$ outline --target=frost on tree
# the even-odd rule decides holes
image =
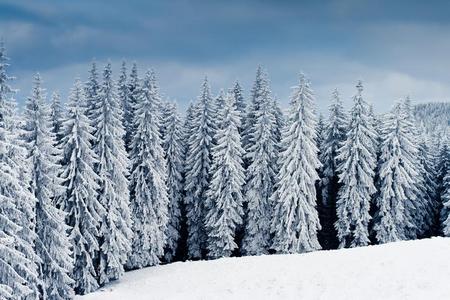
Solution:
[[[450,237],[450,153],[447,147],[445,147],[446,151],[444,152],[445,158],[446,164],[445,162],[444,176],[442,181],[441,192],[441,199],[443,207],[442,210],[442,232],[445,236]]]
[[[316,205],[316,196],[315,183],[319,178],[317,172],[320,165],[316,143],[316,121],[313,95],[309,81],[301,74],[299,85],[295,87],[292,95],[287,123],[283,130],[281,144],[282,149],[279,159],[280,170],[277,176],[276,190],[271,199],[274,204],[274,211],[271,226],[273,236],[272,248],[278,253],[302,253],[316,250],[321,248],[318,241],[317,235],[320,225]]]
[[[215,139],[217,143],[212,149],[212,156],[211,181],[207,195],[207,212],[205,218],[205,225],[207,233],[207,243],[208,257],[212,258],[229,257],[236,248],[235,237],[237,227],[242,221],[243,210],[242,205],[242,186],[244,182],[244,171],[242,165],[242,159],[243,151],[238,130],[239,126],[239,114],[234,105],[234,100],[232,94],[227,94],[224,105],[219,111],[221,123],[215,135]]]
[[[340,243],[340,247],[353,247],[369,245],[369,234],[368,227],[371,218],[369,214],[371,197],[376,191],[374,184],[374,170],[376,166],[376,154],[374,142],[376,135],[369,113],[369,106],[363,99],[361,94],[363,90],[362,82],[357,83],[357,93],[353,98],[354,104],[351,110],[347,135],[342,147],[339,149],[337,158],[340,162],[338,169],[340,188],[336,205],[337,207],[337,221],[335,225]]]
[[[101,217],[100,225],[99,252],[97,271],[99,284],[103,285],[122,276],[124,272],[123,266],[126,262],[131,248],[131,219],[129,205],[129,198],[127,174],[128,160],[123,140],[124,132],[122,121],[122,112],[114,81],[112,77],[111,65],[109,62],[103,71],[103,81],[98,96],[98,100],[92,113],[92,123],[95,127],[93,148],[99,160],[95,167],[95,171],[99,177],[99,185],[98,196],[99,201],[106,211]]]
[[[74,289],[76,294],[86,294],[94,291],[98,288],[97,275],[94,264],[99,249],[98,242],[99,233],[98,229],[100,225],[99,221],[104,212],[104,208],[97,200],[98,177],[92,168],[97,161],[95,153],[89,148],[94,137],[90,134],[93,130],[90,125],[90,121],[86,115],[87,104],[81,82],[77,80],[74,85],[69,96],[67,116],[62,128],[63,138],[61,144],[63,155],[61,162],[62,166],[60,177],[65,190],[60,203],[62,208],[66,213],[66,222],[69,227],[69,239],[72,245],[73,253],[73,271],[71,276],[74,281]]]
[[[55,138],[55,145],[58,147],[61,141],[62,137],[62,126],[64,119],[64,109],[61,103],[59,93],[55,92],[52,95],[51,99],[50,110],[50,120],[51,126],[50,131]]]
[[[189,129],[190,133],[187,142],[187,149],[185,169],[185,189],[186,195],[185,200],[187,217],[188,233],[188,258],[197,259],[204,257],[206,248],[205,250],[206,237],[204,225],[206,193],[210,182],[211,148],[215,130],[214,125],[214,104],[210,94],[210,88],[206,77],[201,87],[201,93],[196,104],[193,108],[192,123]]]
[[[26,157],[26,149],[19,145],[18,126],[16,122],[18,117],[15,110],[14,89],[9,85],[13,78],[6,73],[9,65],[3,41],[0,41],[0,208],[0,299],[20,299],[35,298],[39,297],[38,284],[38,265],[39,259],[34,252],[34,242],[36,238],[34,219],[35,221],[34,207],[36,203],[35,198],[29,190],[30,175],[28,171],[29,167]]]
[[[169,202],[166,183],[167,170],[159,130],[161,120],[159,113],[160,98],[154,73],[147,71],[142,87],[141,97],[137,103],[134,123],[135,133],[131,146],[131,161],[132,165],[130,181],[131,206],[133,229],[132,249],[126,266],[131,269],[144,267],[159,264],[160,260],[164,253],[164,247],[166,239],[166,231],[168,220],[168,208]]]
[[[242,144],[245,151],[249,153],[249,147],[251,147],[251,133],[253,129],[256,122],[256,113],[260,110],[260,106],[262,102],[268,102],[272,101],[271,93],[270,89],[268,76],[261,66],[258,66],[256,74],[256,78],[251,91],[251,98],[248,104],[247,109],[247,114],[244,119],[243,122]],[[251,162],[244,161],[247,166]]]
[[[99,100],[100,85],[98,77],[99,77],[97,69],[97,66],[95,62],[93,62],[90,69],[89,74],[88,80],[85,85],[86,108],[86,114],[91,121],[94,116],[94,111],[96,110],[96,106],[100,103]]]
[[[381,147],[378,170],[379,175],[378,184],[378,193],[376,199],[377,210],[374,221],[374,228],[378,242],[383,243],[399,241],[407,239],[407,228],[414,227],[414,224],[409,224],[410,221],[407,216],[407,211],[412,202],[416,201],[416,189],[418,173],[415,166],[416,162],[415,160],[417,150],[414,144],[414,140],[408,127],[407,116],[401,106],[401,103],[397,103],[394,107],[392,111],[385,116],[381,130]]]
[[[72,294],[72,280],[70,276],[72,269],[72,261],[69,240],[67,234],[68,226],[64,223],[65,213],[54,205],[54,197],[61,194],[62,188],[57,177],[57,167],[56,162],[58,153],[54,147],[54,139],[50,131],[51,127],[49,109],[45,101],[45,91],[41,87],[41,80],[38,73],[34,80],[34,85],[31,96],[27,100],[24,113],[24,131],[23,136],[31,169],[31,191],[36,199],[36,229],[37,237],[35,243],[36,254],[40,257],[39,268],[39,275],[41,282],[40,296],[45,299],[65,299]]]
[[[167,181],[169,204],[168,213],[169,219],[166,232],[165,260],[169,262],[173,260],[176,254],[180,237],[181,215],[180,205],[183,199],[183,194],[184,152],[184,134],[182,121],[175,104],[167,103],[162,118],[162,128],[165,128],[163,138],[163,148],[167,165]]]
[[[242,134],[242,130],[243,122],[246,112],[246,105],[245,100],[243,94],[243,90],[241,86],[238,81],[236,81],[232,89],[230,90],[233,96],[236,109],[237,109],[241,121],[241,125],[239,126],[239,130],[240,134]]]
[[[318,204],[321,208],[321,219],[322,229],[320,233],[323,249],[330,249],[338,247],[334,225],[336,221],[336,200],[340,185],[338,175],[337,168],[340,162],[337,159],[338,151],[346,138],[347,124],[347,118],[337,90],[332,93],[332,102],[329,108],[329,118],[325,126],[323,134],[323,140],[321,145],[320,158],[322,165],[322,171],[320,183],[321,195],[321,203]]]
[[[247,255],[259,255],[268,253],[270,246],[270,224],[272,217],[272,208],[270,198],[273,192],[277,170],[278,147],[277,146],[278,141],[277,124],[272,102],[270,98],[264,98],[259,104],[259,109],[253,113],[256,120],[252,127],[248,132],[248,139],[249,145],[245,157],[249,163],[246,173],[246,182],[244,188],[244,200],[247,204],[245,227],[242,248],[242,252]]]

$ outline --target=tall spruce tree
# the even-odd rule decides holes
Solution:
[[[231,90],[234,100],[235,106],[239,114],[240,121],[241,123],[238,129],[239,129],[240,134],[242,134],[243,127],[243,123],[246,113],[246,105],[247,107],[243,94],[243,90],[241,86],[237,80]]]
[[[21,131],[17,123],[18,116],[15,110],[15,101],[14,97],[15,91],[9,84],[14,78],[8,75],[9,59],[6,55],[6,50],[2,41],[0,41],[0,208],[0,271],[0,298],[8,300],[34,298],[38,297],[38,265],[40,261],[34,250],[34,242],[36,238],[34,221],[35,219],[34,208],[36,201],[29,189],[30,178],[28,161],[26,159],[26,149],[20,145],[19,135]]]
[[[259,109],[255,113],[256,122],[248,133],[248,141],[250,145],[245,157],[249,164],[246,173],[246,182],[244,188],[244,200],[247,204],[244,237],[242,247],[242,252],[247,255],[259,255],[268,253],[270,246],[270,224],[272,217],[272,207],[270,198],[274,191],[275,179],[277,171],[276,163],[278,156],[278,147],[277,124],[272,105],[270,99],[265,99],[260,102]]]
[[[407,121],[407,116],[401,106],[401,103],[397,103],[389,114],[384,117],[381,133],[382,140],[379,165],[378,170],[379,174],[378,185],[379,192],[376,198],[377,211],[374,223],[374,228],[378,242],[383,243],[392,242],[406,239],[407,235],[407,228],[415,225],[411,224],[408,225],[407,210],[411,202],[416,201],[416,190],[417,178],[420,174],[417,172],[414,159],[416,156],[416,149],[413,138],[407,126],[411,125]]]
[[[99,177],[99,201],[107,212],[101,216],[99,243],[100,247],[97,271],[99,284],[103,285],[122,276],[124,272],[123,266],[126,262],[131,248],[131,219],[129,205],[129,198],[127,174],[128,160],[123,140],[124,132],[122,121],[122,112],[115,85],[112,75],[111,64],[107,63],[103,73],[103,81],[98,96],[98,102],[92,113],[92,123],[95,127],[93,148],[99,160],[95,167],[95,171]]]
[[[120,100],[121,106],[123,113],[122,121],[125,132],[124,138],[125,148],[129,149],[131,141],[132,132],[133,124],[133,109],[131,101],[131,96],[130,87],[127,78],[127,70],[125,61],[122,61],[121,71],[118,82],[118,96]]]
[[[317,172],[320,165],[316,143],[316,118],[314,112],[314,97],[308,80],[301,73],[299,84],[294,90],[291,97],[290,110],[287,125],[283,130],[281,143],[282,151],[279,159],[281,168],[277,176],[277,188],[272,197],[274,204],[274,212],[271,230],[274,236],[272,246],[277,253],[301,253],[321,249],[317,236],[320,225],[316,205],[316,196],[315,183],[319,178]]]
[[[185,171],[185,189],[186,195],[185,199],[187,216],[188,234],[188,256],[193,259],[198,259],[205,256],[206,236],[204,225],[205,211],[204,207],[206,199],[206,192],[210,182],[211,148],[215,130],[214,125],[214,105],[210,93],[210,87],[206,77],[201,87],[201,94],[194,108],[192,123],[187,142],[187,149]]]
[[[65,213],[54,206],[53,198],[63,191],[57,176],[56,153],[54,146],[54,140],[50,131],[51,127],[49,109],[45,101],[45,92],[41,85],[41,80],[38,73],[34,79],[34,85],[31,97],[27,99],[24,115],[25,119],[24,130],[24,141],[26,146],[31,167],[31,191],[36,199],[36,228],[37,238],[35,244],[36,254],[40,257],[39,274],[41,283],[40,296],[44,299],[66,299],[72,297],[72,280],[69,275],[72,271],[72,263],[69,239],[67,235],[68,226],[64,223]]]
[[[55,92],[52,95],[51,99],[50,110],[50,118],[51,126],[50,131],[55,138],[55,145],[59,145],[61,141],[62,137],[61,133],[62,129],[62,125],[64,121],[64,109],[61,103],[59,93]]]
[[[96,62],[94,61],[91,66],[89,73],[88,81],[86,82],[85,86],[86,108],[86,114],[91,121],[94,116],[96,110],[99,103],[99,95],[100,89],[99,74],[98,74]]]
[[[180,237],[181,223],[181,211],[180,206],[183,199],[183,191],[184,157],[185,153],[184,144],[184,134],[182,121],[175,104],[169,104],[165,113],[162,117],[162,127],[165,128],[165,133],[163,136],[163,148],[167,165],[167,181],[169,204],[168,214],[169,218],[168,224],[166,232],[165,260],[169,262],[173,260],[176,254]]]
[[[247,115],[246,115],[243,123],[242,142],[243,147],[246,152],[248,152],[250,146],[251,148],[251,133],[253,129],[256,122],[256,113],[260,110],[260,106],[262,102],[268,102],[272,100],[268,77],[267,73],[263,70],[262,66],[258,66],[256,73],[256,78],[251,91],[251,98],[247,108]],[[247,166],[251,162],[243,161]]]
[[[77,80],[72,88],[69,98],[67,115],[62,128],[63,136],[61,147],[63,152],[61,178],[62,184],[66,189],[60,205],[66,213],[66,222],[69,226],[69,237],[73,250],[73,270],[72,277],[75,282],[74,289],[76,294],[86,294],[94,291],[99,287],[94,262],[98,255],[99,247],[98,243],[100,220],[105,213],[105,209],[98,200],[98,176],[92,168],[98,162],[97,157],[91,148],[91,142],[94,138],[91,133],[94,129],[90,126],[90,121],[86,115],[87,107],[85,96],[81,82]]]
[[[234,104],[234,100],[232,94],[227,94],[224,105],[219,111],[221,123],[215,134],[216,145],[212,149],[212,156],[211,181],[207,195],[207,204],[208,210],[205,217],[205,225],[207,232],[207,241],[208,257],[212,258],[229,257],[238,245],[234,242],[237,227],[242,221],[243,210],[242,205],[243,200],[242,195],[242,186],[244,182],[244,171],[242,165],[242,159],[243,151],[238,130],[239,126],[239,114]]]
[[[127,263],[127,268],[139,268],[159,264],[160,260],[164,253],[164,249],[168,219],[168,208],[169,202],[166,183],[167,172],[159,129],[161,123],[159,112],[160,98],[154,73],[149,71],[146,75],[143,83],[141,97],[137,104],[134,122],[135,134],[132,141],[131,152],[132,169],[130,179],[131,205],[133,228],[132,250]]]
[[[320,235],[321,244],[324,249],[332,249],[338,246],[334,224],[337,220],[336,211],[336,200],[340,185],[338,175],[337,168],[340,162],[337,159],[338,151],[346,138],[347,124],[347,117],[338,93],[337,88],[332,95],[332,102],[329,108],[329,118],[325,126],[320,155],[320,160],[322,164],[322,175],[320,183],[321,194],[320,213],[322,228]]]
[[[368,104],[363,100],[362,95],[363,87],[361,81],[356,85],[357,93],[353,98],[354,104],[350,114],[350,119],[346,138],[341,148],[339,149],[337,158],[340,162],[338,169],[341,188],[338,194],[337,205],[337,221],[335,225],[340,243],[340,247],[352,247],[363,246],[369,244],[369,230],[368,228],[371,217],[369,213],[371,197],[376,191],[374,184],[374,170],[376,166],[376,154],[374,142],[377,136],[373,127],[373,123],[370,117]]]

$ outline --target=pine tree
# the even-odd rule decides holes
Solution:
[[[234,240],[237,227],[242,221],[243,210],[242,207],[242,186],[244,182],[244,172],[241,158],[244,153],[240,143],[239,126],[239,114],[234,105],[234,100],[232,94],[227,94],[223,108],[219,110],[221,123],[215,135],[215,139],[217,143],[212,149],[212,153],[213,161],[211,170],[212,173],[210,186],[207,192],[207,204],[208,210],[205,219],[205,225],[207,232],[207,241],[208,257],[213,258],[227,257],[231,255],[233,251],[237,246]]]
[[[36,229],[37,237],[35,245],[36,254],[40,257],[39,275],[42,286],[40,298],[49,299],[66,299],[72,296],[72,279],[70,278],[72,263],[69,240],[67,234],[68,226],[64,223],[65,213],[54,206],[53,198],[61,193],[61,186],[57,180],[56,152],[54,146],[54,140],[51,134],[50,114],[45,102],[45,93],[41,86],[41,80],[38,73],[35,78],[32,96],[27,99],[24,116],[25,116],[24,138],[31,166],[31,191],[37,200],[35,209],[36,217]]]
[[[317,231],[321,229],[316,208],[316,198],[315,183],[319,178],[316,170],[321,166],[317,155],[318,150],[316,143],[316,121],[314,113],[314,98],[309,82],[302,73],[300,80],[291,97],[290,112],[287,126],[283,129],[281,145],[282,149],[279,160],[281,168],[277,176],[277,188],[272,197],[274,205],[274,212],[271,230],[274,236],[272,246],[277,253],[300,253],[321,249],[317,237]]]
[[[122,121],[125,132],[124,138],[125,148],[128,149],[131,142],[133,115],[132,109],[133,111],[132,105],[130,101],[130,94],[129,84],[127,80],[127,70],[125,61],[122,61],[121,71],[118,82],[118,96],[120,100],[123,113]]]
[[[191,129],[189,128],[190,134],[187,141],[187,148],[185,172],[185,187],[186,197],[185,197],[187,216],[188,234],[188,256],[192,259],[197,259],[202,258],[205,254],[205,249],[206,237],[204,225],[204,221],[205,213],[204,208],[206,197],[206,191],[209,185],[210,179],[211,150],[214,131],[214,107],[210,93],[210,88],[206,77],[202,85],[201,94],[194,108],[192,123]]]
[[[320,232],[321,242],[324,249],[332,249],[338,247],[338,242],[336,238],[336,231],[334,227],[337,218],[336,213],[336,200],[340,185],[338,175],[337,168],[340,162],[337,159],[338,151],[346,138],[347,124],[347,118],[337,90],[334,90],[332,97],[332,102],[329,108],[329,118],[324,130],[320,156],[320,160],[322,164],[322,174],[320,184],[322,200],[320,204],[321,210],[321,217],[322,231]]]
[[[64,120],[64,109],[60,101],[60,97],[59,93],[55,92],[53,92],[51,99],[52,97],[50,108],[50,117],[51,127],[50,131],[55,137],[55,145],[59,145],[61,141],[62,137],[61,133],[62,129],[62,124]]]
[[[85,85],[86,109],[86,114],[91,121],[94,116],[94,111],[96,110],[99,103],[99,99],[100,85],[98,77],[99,77],[97,69],[96,62],[92,62],[91,68],[89,72],[89,76],[88,80]]]
[[[97,157],[90,147],[94,138],[91,133],[94,129],[90,126],[90,121],[86,115],[87,105],[81,81],[77,80],[73,87],[69,98],[67,115],[62,127],[63,137],[61,144],[63,155],[61,162],[62,170],[60,176],[65,192],[60,205],[66,213],[66,222],[69,227],[69,238],[73,248],[73,270],[72,277],[75,282],[74,289],[76,294],[86,294],[94,291],[99,287],[94,262],[97,257],[99,249],[98,238],[100,234],[99,229],[101,216],[105,214],[105,210],[97,198],[98,182],[99,178],[92,168],[97,162]]]
[[[18,117],[15,110],[14,90],[9,84],[14,78],[8,75],[7,70],[9,65],[3,41],[0,41],[0,208],[0,271],[0,299],[25,299],[38,297],[38,267],[39,259],[34,252],[34,243],[36,236],[34,229],[35,213],[34,215],[35,198],[28,189],[30,178],[28,171],[29,167],[25,160],[26,153],[25,148],[21,146],[18,133],[20,131],[17,122]]]
[[[445,155],[444,160],[444,175],[442,179],[441,192],[440,197],[443,205],[442,212],[442,231],[445,237],[450,237],[450,153],[447,147],[444,147],[443,155]]]
[[[138,100],[141,96],[141,91],[140,84],[141,86],[141,81],[138,75],[137,65],[135,62],[132,67],[129,79],[128,86],[128,102],[127,108],[124,112],[124,116],[123,116],[125,123],[124,127],[125,131],[125,136],[124,138],[127,151],[130,155],[131,150],[130,148],[134,134],[135,129],[134,126],[134,119],[135,111]]]
[[[382,137],[381,152],[378,170],[379,174],[379,179],[378,186],[379,192],[376,198],[377,212],[374,222],[374,228],[378,242],[383,243],[392,242],[406,239],[407,235],[406,229],[408,228],[407,210],[410,203],[416,200],[416,179],[419,175],[416,169],[414,160],[416,152],[413,137],[409,131],[407,117],[401,106],[401,103],[397,103],[389,114],[384,118],[382,130],[381,129]]]
[[[249,147],[245,157],[250,163],[246,171],[246,181],[244,189],[244,200],[247,204],[245,228],[242,250],[245,255],[259,255],[268,253],[270,246],[270,225],[272,214],[272,209],[270,198],[274,190],[275,180],[277,170],[276,163],[278,156],[278,142],[276,118],[274,114],[272,104],[268,99],[264,99],[260,104],[259,110],[255,112],[256,122],[249,132]]]
[[[247,152],[251,146],[250,138],[251,140],[251,132],[254,127],[254,123],[256,123],[256,113],[260,110],[260,106],[262,102],[270,102],[272,98],[270,89],[269,84],[268,76],[261,66],[258,66],[256,74],[256,78],[251,91],[251,99],[248,105],[247,109],[248,111],[243,123],[242,144],[245,151]],[[245,165],[249,165],[249,162],[244,161]]]
[[[234,100],[235,106],[239,114],[239,116],[241,124],[238,129],[239,129],[240,134],[242,134],[243,127],[243,121],[245,117],[246,113],[246,105],[245,100],[243,94],[243,90],[238,81],[236,81],[231,91],[234,98]]]
[[[338,167],[339,177],[339,183],[341,184],[336,205],[337,207],[337,221],[335,225],[340,243],[340,247],[352,247],[363,246],[369,244],[369,234],[368,230],[369,222],[371,218],[369,214],[371,197],[376,191],[373,180],[374,176],[374,170],[376,166],[376,158],[374,141],[377,136],[370,118],[368,104],[363,100],[362,95],[363,87],[361,81],[357,85],[357,93],[354,97],[354,105],[352,109],[346,138],[341,148],[339,149],[337,159],[340,163]]]
[[[119,100],[117,96],[115,83],[112,77],[111,64],[108,63],[103,73],[103,80],[98,97],[98,103],[92,113],[92,120],[95,128],[93,148],[99,160],[95,167],[95,172],[100,176],[98,193],[99,201],[106,210],[101,220],[99,245],[100,243],[99,260],[97,271],[99,284],[103,285],[122,276],[124,272],[123,266],[126,262],[131,248],[131,219],[129,205],[129,198],[127,174],[128,160],[123,140],[124,132],[122,124],[122,113]]]
[[[131,147],[131,153],[132,169],[130,178],[131,206],[133,225],[132,251],[127,264],[128,268],[139,268],[159,264],[160,260],[164,253],[164,249],[168,219],[168,208],[169,202],[166,183],[167,172],[162,143],[159,133],[160,121],[159,109],[160,98],[154,73],[147,71],[143,84],[141,98],[137,103],[134,123],[135,133]]]
[[[165,249],[165,260],[169,262],[173,260],[176,254],[180,237],[181,223],[181,214],[180,205],[183,199],[183,189],[184,157],[185,153],[184,146],[184,135],[181,118],[178,112],[175,104],[169,104],[165,113],[162,117],[162,128],[166,128],[163,137],[163,148],[167,165],[167,181],[169,204],[168,214],[169,220],[166,232],[167,239]]]

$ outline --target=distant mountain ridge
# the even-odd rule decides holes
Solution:
[[[418,104],[414,106],[414,114],[419,124],[424,128],[427,133],[431,135],[436,136],[448,135],[450,127],[450,102],[432,102],[428,103]]]

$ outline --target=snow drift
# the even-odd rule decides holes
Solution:
[[[127,273],[122,279],[92,294],[77,297],[78,300],[175,299],[384,299],[450,299],[450,238],[435,238],[423,240],[400,242],[377,246],[317,252],[295,255],[277,255],[236,258],[225,258],[212,261],[182,262],[148,268]]]

